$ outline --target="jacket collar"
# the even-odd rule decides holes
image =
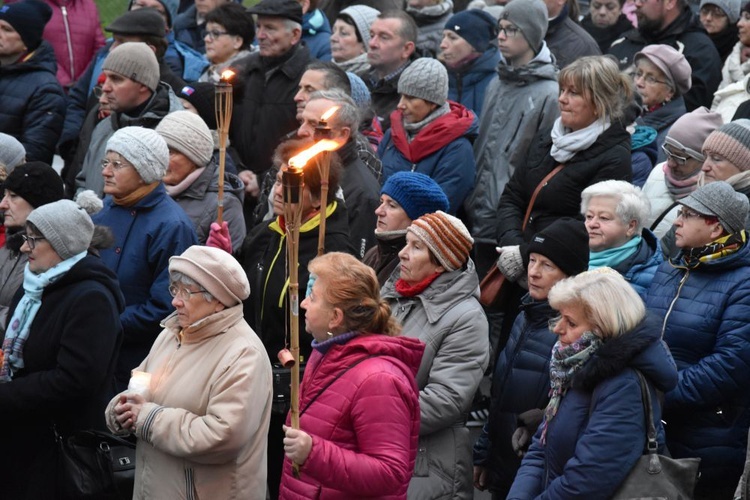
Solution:
[[[244,319],[242,303],[237,305],[227,308],[204,318],[184,329],[181,341],[182,344],[196,344],[210,338],[223,334],[233,326]],[[180,342],[180,334],[181,328],[179,324],[176,310],[162,322],[161,326],[170,330],[175,338]]]

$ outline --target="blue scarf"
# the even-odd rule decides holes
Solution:
[[[41,306],[41,298],[45,287],[63,277],[72,267],[86,256],[87,252],[85,251],[59,263],[43,273],[37,275],[31,271],[27,262],[24,271],[23,289],[25,293],[19,302],[10,321],[2,347],[4,358],[0,372],[0,383],[10,382],[16,372],[24,368],[23,349],[30,332],[30,328]]]
[[[605,250],[600,252],[591,251],[589,261],[589,270],[605,267],[614,268],[636,253],[642,240],[642,236],[638,235],[631,239],[622,246]]]

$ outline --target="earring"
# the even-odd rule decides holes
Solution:
[[[326,334],[329,339],[333,337],[334,334],[332,332],[328,331],[327,333],[326,331]]]

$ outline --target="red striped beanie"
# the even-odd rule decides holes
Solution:
[[[474,241],[465,225],[457,218],[442,211],[438,211],[434,213],[424,215],[413,221],[407,230],[422,240],[440,263],[448,271],[453,271],[461,268],[467,261]]]

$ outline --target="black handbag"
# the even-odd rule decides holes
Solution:
[[[635,370],[639,378],[646,420],[647,432],[647,452],[641,456],[629,474],[613,496],[611,500],[629,500],[663,498],[671,500],[689,500],[694,498],[694,490],[699,474],[700,458],[693,458],[675,459],[657,454],[657,446],[656,431],[653,421],[653,410],[650,392],[642,372]]]
[[[59,495],[65,499],[88,500],[123,500],[132,498],[135,478],[135,444],[127,440],[108,433],[94,430],[80,431],[68,437],[61,436],[53,426],[57,447],[57,483]]]

